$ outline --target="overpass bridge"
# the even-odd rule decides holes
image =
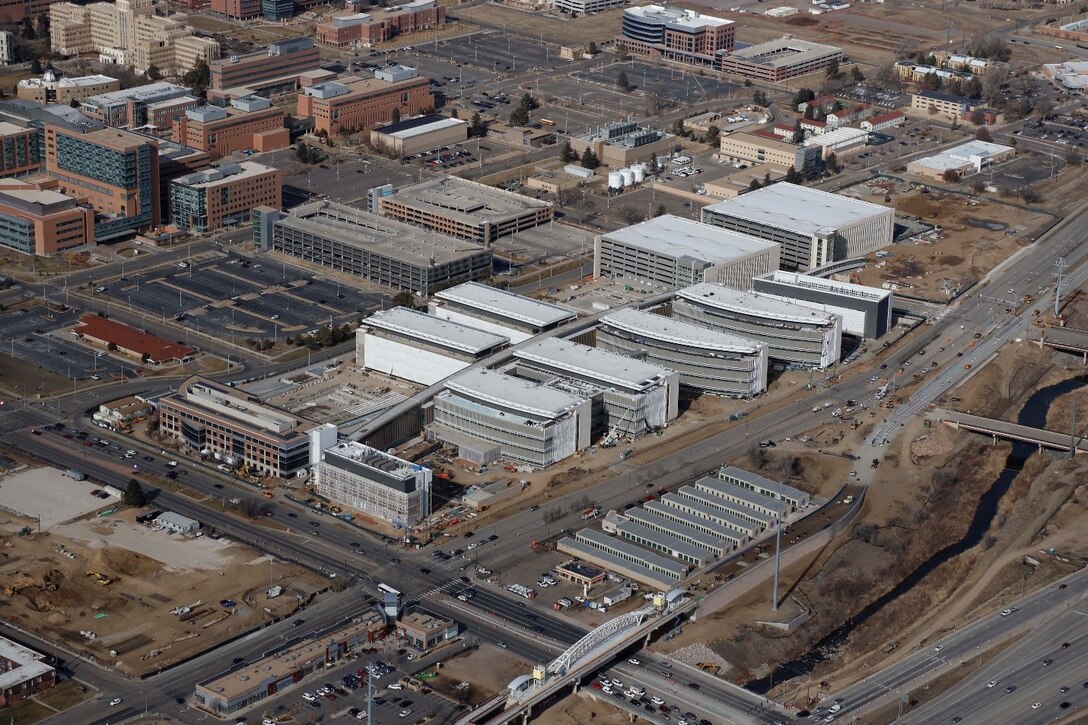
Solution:
[[[1060,433],[1003,421],[981,416],[973,415],[945,409],[935,409],[926,415],[930,418],[936,420],[952,428],[961,429],[991,436],[995,442],[999,438],[1035,444],[1039,447],[1062,451],[1088,452],[1088,440],[1065,433]]]
[[[1061,351],[1080,354],[1084,363],[1088,365],[1088,331],[1079,330],[1070,328],[1055,327],[1051,328],[1043,328],[1040,332],[1039,345],[1053,348]]]

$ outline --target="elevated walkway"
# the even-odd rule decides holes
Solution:
[[[1088,452],[1088,443],[1085,439],[1051,431],[945,409],[936,409],[927,414],[928,417],[951,427],[988,435],[995,439],[999,438],[1032,443],[1042,448],[1065,451],[1075,448],[1076,452]]]

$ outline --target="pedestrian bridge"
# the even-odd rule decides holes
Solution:
[[[1088,452],[1088,442],[1079,437],[1074,437],[1067,433],[1060,433],[985,417],[962,413],[945,409],[936,409],[927,414],[929,418],[937,420],[948,426],[991,436],[996,442],[996,438],[1032,443],[1042,448],[1064,451],[1074,448],[1076,452]]]

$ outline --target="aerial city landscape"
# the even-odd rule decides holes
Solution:
[[[740,725],[802,723],[1030,725],[1088,723],[1088,491],[1088,319],[1088,5],[1057,0],[678,0],[677,5],[620,0],[22,0],[0,4],[0,722],[6,725],[402,723],[416,725]]]

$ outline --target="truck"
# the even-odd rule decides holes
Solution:
[[[553,605],[553,609],[557,610],[561,610],[569,608],[573,603],[570,599],[564,597],[556,601]]]
[[[587,520],[592,519],[598,517],[600,513],[600,507],[595,506],[584,509],[581,514],[581,520]]]
[[[74,468],[67,469],[66,475],[70,478],[77,481],[82,481],[86,479],[86,474]]]
[[[602,598],[603,604],[607,607],[611,607],[629,598],[632,593],[630,588],[626,587],[621,587],[616,591],[607,595]]]

